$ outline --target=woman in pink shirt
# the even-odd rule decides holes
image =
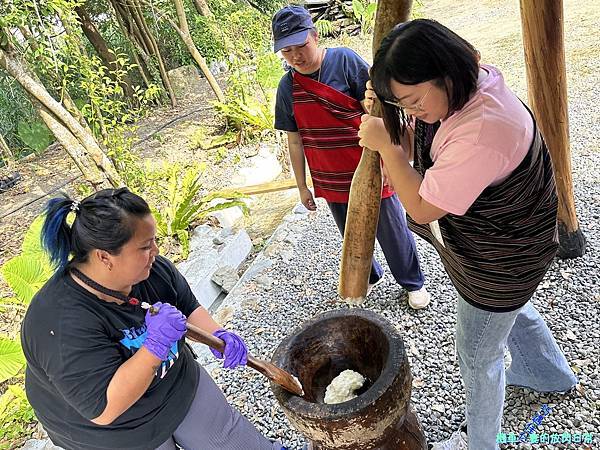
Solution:
[[[472,45],[442,25],[432,20],[420,19],[397,25],[383,41],[371,70],[372,85],[368,86],[366,107],[370,106],[375,95],[383,102],[383,119],[363,115],[359,133],[361,145],[378,151],[384,162],[388,179],[396,191],[407,212],[411,229],[435,247],[458,294],[456,340],[459,365],[466,392],[465,423],[449,440],[434,445],[434,449],[496,450],[500,431],[506,383],[545,392],[566,391],[575,386],[577,380],[546,324],[529,300],[552,262],[557,248],[557,198],[549,153],[530,111],[505,84],[501,74],[495,67],[479,64],[479,55]],[[512,364],[505,372],[503,360],[505,346],[511,352]],[[523,432],[518,439],[527,442],[529,433]]]

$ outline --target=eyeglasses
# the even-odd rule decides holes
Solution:
[[[388,100],[384,100],[384,102],[397,108],[405,110],[405,111],[420,112],[424,111],[423,106],[424,102],[432,87],[431,85],[423,96],[418,103],[412,106],[405,106],[396,101]]]

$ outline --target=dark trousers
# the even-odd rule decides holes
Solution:
[[[174,432],[172,437],[155,450],[176,450],[180,448],[187,450],[282,450],[281,442],[271,442],[260,433],[250,421],[229,405],[223,393],[203,367],[199,366],[199,382],[194,399],[187,414],[182,422]]]
[[[391,272],[397,282],[409,292],[418,290],[423,286],[424,276],[420,268],[414,239],[407,225],[405,212],[396,195],[381,200],[379,218],[376,237],[381,247]],[[327,203],[342,235],[344,235],[346,218],[348,207],[347,203]],[[373,261],[369,283],[374,283],[382,276],[383,270],[380,264],[373,257]]]

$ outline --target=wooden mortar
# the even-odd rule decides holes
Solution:
[[[271,361],[281,368],[297,375],[305,390],[304,398],[292,395],[274,384],[270,384],[274,394],[292,425],[310,440],[314,450],[426,450],[426,442],[419,421],[410,406],[412,378],[402,339],[393,326],[381,316],[371,311],[356,308],[332,311],[320,315],[305,323],[279,345]],[[333,378],[346,369],[351,369],[363,375],[367,381],[356,398],[344,403],[329,405],[323,403],[326,388]]]

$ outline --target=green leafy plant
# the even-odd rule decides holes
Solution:
[[[268,91],[272,90],[276,90],[283,75],[284,75],[284,71],[282,67],[282,62],[278,56],[270,51],[259,55],[256,60],[256,81],[260,89]]]
[[[8,337],[0,337],[0,383],[4,383],[5,381],[14,377],[22,370],[26,363],[20,343],[18,340],[9,339]]]
[[[25,235],[20,254],[10,259],[1,267],[2,275],[15,294],[18,301],[23,304],[29,304],[33,296],[49,278],[53,275],[54,271],[49,259],[41,244],[40,236],[44,218],[44,216],[38,216],[33,222]]]
[[[30,255],[19,255],[6,262],[2,267],[2,274],[20,302],[24,304],[29,304],[34,295],[52,275],[52,269]]]
[[[368,0],[367,0],[366,4],[363,0],[352,0],[352,11],[357,21],[360,23],[362,32],[365,33],[372,31],[374,26],[377,3],[372,3]]]
[[[225,102],[214,102],[215,107],[227,121],[228,125],[236,129],[240,135],[239,142],[255,139],[273,132],[274,118],[274,96],[276,88],[283,73],[281,62],[272,52],[269,54],[263,53],[257,56],[255,70],[242,58],[238,58],[232,65],[228,79],[228,89]]]
[[[334,26],[332,22],[328,20],[324,19],[320,19],[315,22],[315,26],[320,37],[332,36],[334,30]]]
[[[52,133],[50,131],[45,124],[38,120],[39,121],[30,122],[20,121],[17,128],[18,136],[25,146],[37,153],[39,153],[46,149],[54,140]]]
[[[166,169],[163,180],[164,185],[163,192],[164,204],[158,208],[154,208],[153,212],[157,222],[157,234],[161,243],[169,248],[176,239],[181,247],[181,257],[185,259],[189,253],[189,231],[192,224],[204,218],[212,212],[235,206],[241,207],[243,211],[247,213],[247,207],[241,199],[243,195],[235,192],[223,193],[217,192],[200,197],[201,183],[200,179],[203,167],[196,165],[185,168],[177,164],[173,164]]]
[[[11,79],[0,70],[0,134],[4,136],[8,146],[16,157],[20,156],[20,149],[23,145],[21,140],[18,135],[18,124],[22,122],[29,123],[36,120],[37,116],[26,94],[17,82]]]
[[[271,131],[273,127],[274,116],[271,107],[253,97],[244,96],[242,97],[230,98],[226,103],[216,102],[215,105],[216,110],[223,115],[227,121],[229,125],[239,130],[243,141],[257,137],[261,135],[263,131]]]
[[[15,448],[11,443],[30,434],[30,424],[35,421],[35,415],[33,410],[27,399],[23,387],[19,385],[10,385],[0,398],[0,448]]]

